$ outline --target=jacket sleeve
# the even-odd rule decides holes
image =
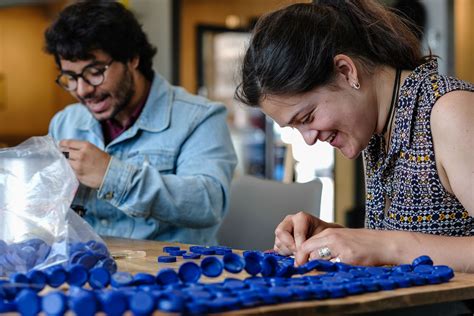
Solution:
[[[135,217],[152,217],[162,222],[166,222],[176,226],[195,228],[201,228],[213,226],[221,221],[228,206],[230,184],[236,164],[236,158],[226,121],[226,108],[221,106],[217,107],[211,106],[199,124],[194,129],[180,148],[176,164],[176,172],[172,174],[162,174],[151,165],[147,163],[139,167],[126,163],[114,157],[111,160],[102,184],[97,193],[99,199],[104,199],[130,216]]]

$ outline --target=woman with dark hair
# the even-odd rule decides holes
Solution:
[[[318,141],[326,141],[341,151],[347,158],[354,159],[362,152],[364,157],[366,178],[366,229],[349,229],[333,223],[328,223],[303,212],[287,216],[275,230],[275,251],[285,255],[294,254],[298,265],[310,259],[330,259],[356,265],[377,265],[406,263],[423,254],[430,255],[436,264],[447,264],[460,271],[474,272],[474,154],[472,142],[474,135],[474,86],[470,83],[438,74],[436,58],[430,57],[423,58],[420,54],[419,42],[406,21],[377,2],[369,0],[348,0],[344,1],[321,1],[317,4],[295,4],[263,16],[256,24],[242,67],[242,81],[236,92],[236,98],[246,104],[259,107],[281,126],[290,126],[299,130],[308,145],[312,145]]]

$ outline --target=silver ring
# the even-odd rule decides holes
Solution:
[[[331,256],[331,252],[330,249],[326,246],[318,249],[318,253],[319,257],[323,259],[328,258],[332,257]]]

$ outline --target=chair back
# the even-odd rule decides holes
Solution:
[[[283,219],[287,215],[303,211],[319,216],[320,210],[322,187],[322,182],[318,179],[305,183],[285,183],[262,179],[246,175],[235,178],[231,186],[230,207],[218,233],[218,240],[221,245],[229,246],[236,249],[263,250],[272,249],[274,244],[274,230]]]

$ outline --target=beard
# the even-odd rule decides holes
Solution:
[[[98,121],[102,122],[108,120],[113,119],[121,112],[129,106],[130,106],[130,102],[135,93],[134,82],[133,76],[126,66],[123,75],[119,80],[112,92],[95,92],[88,95],[84,97],[79,97],[80,102],[85,105],[89,111]],[[98,117],[87,105],[87,100],[93,99],[94,100],[104,100],[109,97],[114,98],[113,102],[111,106],[112,112],[107,116],[102,117]]]

